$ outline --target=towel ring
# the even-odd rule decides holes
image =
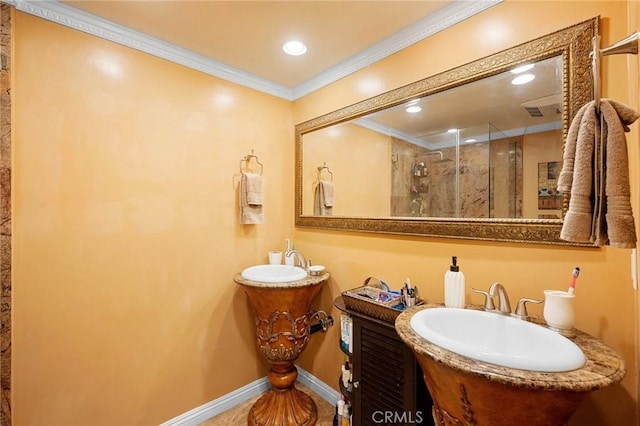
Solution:
[[[321,176],[323,168],[324,169],[326,169],[330,176],[330,180],[332,183],[333,179],[333,174],[326,164],[326,161],[323,166],[318,166],[318,179],[320,182],[322,176]]]
[[[251,150],[251,154],[246,155],[240,160],[239,164],[240,172],[244,173],[243,169],[242,168],[242,162],[246,162],[248,167],[251,158],[254,158],[256,163],[260,166],[260,170],[259,174],[262,175],[263,171],[263,164],[258,160],[258,156],[257,156],[253,154],[253,150]]]

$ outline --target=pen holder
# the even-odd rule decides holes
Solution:
[[[573,303],[575,296],[565,291],[545,290],[545,302],[543,311],[543,315],[549,329],[557,332],[564,336],[569,337],[575,336],[574,322],[575,316]]]

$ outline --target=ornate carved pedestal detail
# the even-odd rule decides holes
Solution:
[[[494,426],[529,425],[560,426],[567,425],[570,418],[588,392],[567,392],[552,390],[540,390],[514,386],[493,381],[459,370],[455,370],[421,354],[417,354],[417,359],[423,370],[426,383],[434,402],[434,417],[437,425],[456,426],[489,425]]]
[[[268,378],[272,388],[258,400],[249,411],[248,424],[252,426],[286,426],[295,425],[314,426],[317,420],[317,407],[309,396],[294,387],[298,374],[294,363],[307,345],[309,337],[309,322],[311,303],[321,289],[321,285],[330,275],[325,276],[308,278],[301,282],[269,284],[259,283],[245,280],[237,275],[234,280],[243,287],[252,305],[255,316],[256,335],[258,350],[271,365]]]
[[[306,394],[294,387],[297,376],[297,369],[292,365],[283,365],[273,364],[268,377],[272,388],[256,402],[250,410],[248,418],[248,424],[253,426],[272,425],[310,425],[315,425],[317,420],[317,408],[313,400]]]

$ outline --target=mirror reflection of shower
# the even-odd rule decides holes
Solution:
[[[507,135],[491,124],[463,129],[452,129],[444,134],[437,134],[438,144],[431,149],[397,138],[392,141],[393,162],[392,166],[391,211],[392,216],[459,218],[522,217],[522,183],[521,138]]]

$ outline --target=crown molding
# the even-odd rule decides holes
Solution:
[[[317,75],[292,89],[174,45],[57,1],[17,0],[0,0],[13,6],[20,11],[141,51],[208,74],[253,89],[291,101],[298,99],[382,59],[499,3],[504,0],[479,0],[475,1],[459,0],[393,35],[373,46]]]
[[[406,28],[388,37],[377,44],[363,51],[308,80],[295,87],[293,91],[293,98],[297,99],[302,97],[366,67],[435,34],[456,24],[505,0],[479,0],[475,1],[457,0],[455,2],[420,20]]]
[[[57,1],[13,0],[0,0],[15,6],[17,10],[90,34],[94,36],[138,50],[205,73],[228,81],[279,97],[290,100],[292,95],[291,89],[285,87],[185,49],[115,23]]]

